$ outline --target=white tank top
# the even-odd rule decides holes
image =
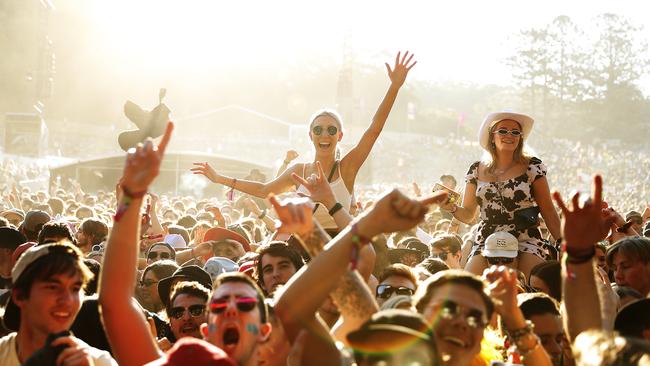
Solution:
[[[329,183],[337,202],[341,204],[345,210],[349,212],[352,198],[350,193],[344,183],[340,170],[340,161],[337,168],[338,172],[338,178],[334,181]],[[325,206],[321,204],[319,204],[317,209],[314,214],[315,220],[325,229],[334,229],[338,230],[338,227]],[[309,194],[309,191],[304,186],[300,185],[297,190],[299,192]],[[303,167],[303,179],[304,177],[304,169],[306,163]]]

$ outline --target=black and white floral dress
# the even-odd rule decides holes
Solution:
[[[514,212],[521,209],[537,206],[533,195],[532,184],[536,180],[546,176],[547,169],[540,159],[534,157],[529,159],[529,164],[525,173],[505,181],[495,182],[485,182],[478,179],[479,161],[472,164],[465,178],[466,182],[476,185],[476,199],[480,209],[480,220],[478,229],[476,233],[470,257],[481,253],[485,245],[485,239],[494,232],[501,231],[509,232],[519,240],[519,252],[530,253],[542,258],[546,258],[547,254],[541,234],[536,225],[527,229],[517,230],[514,220]]]

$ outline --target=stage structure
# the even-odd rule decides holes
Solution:
[[[160,194],[191,195],[198,198],[216,196],[223,198],[226,187],[208,181],[205,177],[192,174],[190,170],[193,162],[207,162],[221,173],[228,176],[241,179],[250,179],[253,171],[253,178],[264,175],[267,180],[272,179],[275,173],[269,167],[250,162],[212,154],[168,151],[165,156],[161,166],[159,175],[154,182],[151,191]],[[115,185],[122,173],[125,159],[125,154],[90,159],[64,165],[50,169],[50,187],[56,186],[57,181],[64,182],[71,178],[79,182],[86,192],[94,192],[99,190],[108,191],[114,191]]]

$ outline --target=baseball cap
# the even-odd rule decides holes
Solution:
[[[26,213],[23,223],[21,225],[22,228],[30,232],[39,232],[42,225],[52,220],[49,214],[43,211],[39,210],[31,210]]]
[[[623,307],[616,316],[613,328],[623,336],[628,337],[641,337],[644,331],[650,329],[650,312],[647,310],[650,309],[650,298],[645,298],[633,302]]]
[[[7,227],[0,227],[0,248],[5,248],[9,249],[14,250],[23,243],[27,242],[27,238],[21,233],[17,230],[13,228]]]
[[[172,275],[172,276],[161,279],[158,283],[157,287],[161,301],[165,304],[170,300],[171,288],[171,283],[176,279],[182,279],[188,281],[194,281],[199,283],[209,289],[212,289],[212,280],[209,274],[202,268],[196,265],[188,265],[177,269]]]
[[[172,248],[177,249],[183,249],[187,247],[187,245],[182,235],[178,234],[167,234],[164,238],[164,243],[166,243],[172,246]]]
[[[225,351],[203,340],[191,337],[185,337],[178,340],[170,350],[162,357],[154,361],[147,363],[146,366],[166,366],[185,365],[190,364],[200,366],[237,366],[236,362],[227,355]]]
[[[203,269],[209,274],[213,282],[219,274],[227,272],[235,272],[239,271],[239,267],[236,263],[229,259],[224,257],[212,257],[204,264]]]
[[[518,241],[516,237],[507,232],[496,232],[487,237],[482,255],[486,257],[496,257],[515,258],[518,253]]]
[[[65,244],[58,243],[54,244],[48,244],[35,246],[26,250],[17,260],[11,272],[12,283],[17,283],[23,273],[35,262],[41,258],[57,252],[64,251],[78,258],[80,253],[78,249],[70,244]],[[3,321],[6,328],[14,331],[18,331],[20,324],[20,309],[12,300],[10,295],[6,306]]]

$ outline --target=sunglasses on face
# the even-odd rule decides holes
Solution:
[[[450,253],[448,252],[442,252],[438,253],[435,253],[431,254],[431,257],[438,258],[442,260],[442,261],[446,261]]]
[[[171,257],[170,253],[166,252],[150,252],[147,257],[147,259],[151,260],[155,260],[158,258],[165,260],[163,259],[170,259]]]
[[[438,309],[440,318],[447,320],[451,320],[456,318],[461,315],[461,306],[455,302],[450,300],[446,300],[440,304],[436,305]],[[468,308],[466,312],[463,315],[467,324],[472,328],[483,328],[488,325],[488,320],[485,314],[479,310],[475,309]]]
[[[514,260],[514,258],[500,257],[491,257],[493,258],[488,257],[487,260],[488,264],[492,265],[507,264],[512,263]]]
[[[379,298],[386,299],[390,298],[394,294],[401,295],[412,296],[415,291],[411,289],[403,286],[398,287],[394,287],[390,285],[379,285],[376,289],[376,296]]]
[[[506,129],[499,129],[493,132],[501,136],[506,136],[509,134],[514,137],[518,137],[522,135],[521,131],[517,130],[510,130],[510,131]]]
[[[337,134],[339,129],[335,126],[329,126],[328,125],[327,130],[328,135],[333,136]],[[323,127],[321,126],[314,126],[312,129],[312,133],[317,136],[320,136],[323,132]]]
[[[235,304],[238,310],[242,312],[249,312],[253,310],[257,304],[257,299],[250,297],[240,297],[235,300]],[[225,299],[218,299],[209,303],[210,312],[214,314],[220,314],[224,313],[228,306],[229,300]]]
[[[169,314],[171,318],[177,319],[181,319],[184,315],[187,310],[192,317],[197,317],[203,315],[205,311],[205,305],[196,304],[188,307],[187,308],[183,307],[175,307],[171,308]]]

